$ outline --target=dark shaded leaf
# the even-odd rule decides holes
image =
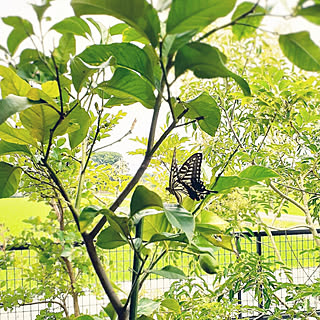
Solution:
[[[7,198],[11,196],[16,192],[19,185],[21,173],[23,171],[19,168],[13,166],[5,162],[0,162],[0,198]]]

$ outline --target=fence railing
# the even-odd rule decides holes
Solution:
[[[241,234],[237,235],[242,249],[249,252],[253,252],[263,256],[274,256],[274,243],[276,244],[280,255],[283,262],[291,271],[294,283],[301,284],[313,284],[320,275],[319,261],[317,256],[308,250],[316,247],[313,237],[309,229],[298,229],[294,230],[272,231],[272,241],[266,232],[258,232]],[[24,285],[25,280],[23,276],[21,261],[27,262],[32,266],[33,256],[33,251],[26,247],[11,248],[15,264],[7,268],[3,265],[0,269],[0,291],[9,289],[13,292]],[[128,266],[131,266],[132,262],[131,251],[125,247],[120,250],[110,250],[109,255],[113,257],[114,263],[112,278],[125,291],[130,285]],[[44,300],[39,303],[33,303],[5,311],[1,306],[0,300],[0,320],[33,320],[44,308],[49,307]],[[142,290],[142,294],[147,297],[155,297],[159,296],[169,289],[172,282],[173,281],[156,276],[146,281]],[[108,302],[107,298],[98,299],[88,291],[85,295],[80,297],[80,311],[87,314],[98,314],[103,306],[106,306]],[[251,306],[258,306],[263,307],[263,301],[257,302],[250,293],[239,292],[238,299],[240,304]],[[230,263],[235,257],[229,252],[220,249],[217,253],[217,258],[220,264]],[[245,314],[241,317],[251,317],[254,319],[268,319],[268,316],[253,314]],[[314,297],[309,303],[318,310],[320,307],[318,301],[318,297]],[[181,262],[180,267],[186,267],[188,259],[186,256],[181,256]],[[286,291],[278,293],[280,299],[285,299]],[[285,280],[280,273],[276,275],[279,281]],[[73,307],[70,299],[68,307],[72,314]],[[97,279],[88,279],[91,283],[95,283],[99,286]],[[208,281],[212,281],[212,276],[208,276]],[[50,308],[57,310],[57,305]],[[305,255],[300,253],[305,251]],[[286,318],[285,314],[282,318]]]

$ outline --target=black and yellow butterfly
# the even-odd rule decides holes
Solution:
[[[210,190],[206,189],[203,183],[200,178],[201,174],[202,153],[196,153],[189,157],[183,164],[179,169],[176,162],[176,150],[174,150],[171,166],[169,182],[169,187],[166,188],[169,192],[175,196],[180,205],[182,201],[182,194],[186,194],[188,196],[193,200],[199,201],[203,199],[207,195],[211,193],[217,193],[217,191]]]

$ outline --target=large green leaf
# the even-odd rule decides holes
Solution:
[[[37,146],[37,144],[27,129],[21,128],[15,128],[11,127],[8,123],[2,123],[0,126],[0,139],[2,139],[8,142],[17,144],[22,145],[30,145]]]
[[[239,40],[242,38],[247,38],[251,36],[255,33],[256,29],[260,24],[263,18],[263,14],[265,13],[265,9],[260,6],[256,6],[256,4],[251,2],[243,2],[238,5],[232,16],[232,21],[244,14],[251,11],[251,9],[255,7],[254,11],[244,18],[239,20],[239,24],[235,23],[232,27],[233,32]],[[260,13],[262,15],[256,15]]]
[[[284,54],[292,63],[296,65],[300,68],[309,71],[320,71],[320,48],[311,40],[309,32],[305,31],[300,32],[282,35],[279,38],[279,43],[282,50]]]
[[[320,4],[318,4],[311,6],[303,8],[302,8],[296,12],[297,17],[298,16],[301,16],[308,20],[309,21],[315,24],[320,25]]]
[[[134,28],[144,36],[148,38],[153,46],[157,47],[160,30],[160,25],[159,18],[155,9],[145,0],[72,0],[71,4],[76,15],[104,14],[113,16],[125,22]]]
[[[7,45],[10,52],[13,55],[22,41],[33,34],[34,34],[33,27],[31,23],[29,21],[18,16],[9,16],[11,17],[6,17],[2,18],[2,21],[6,24],[13,27],[13,29],[9,35],[7,39]]]
[[[147,298],[141,298],[139,301],[137,309],[137,314],[140,316],[142,315],[142,317],[144,316],[148,316],[152,315],[154,311],[158,309],[161,303],[160,301],[155,301],[151,299]],[[140,317],[138,318],[141,319]],[[142,319],[143,320],[143,317]]]
[[[23,125],[30,133],[33,138],[42,143],[46,143],[49,139],[50,133],[54,128],[60,117],[57,111],[51,107],[45,104],[41,104],[29,108],[25,110],[20,113],[20,118]],[[69,121],[63,121],[55,130],[52,137],[65,134],[71,125]]]
[[[69,138],[70,146],[72,149],[79,145],[84,139],[86,136],[91,123],[91,119],[87,111],[80,107],[76,107],[67,117],[65,120],[72,124],[78,124],[78,129],[73,131],[68,134]]]
[[[223,1],[219,0],[173,0],[172,3],[167,23],[167,33],[181,33],[195,29],[200,30],[214,21],[218,18],[225,16],[232,11],[237,0],[227,0]]]
[[[52,26],[51,29],[63,34],[71,33],[72,34],[82,36],[86,38],[87,34],[91,35],[91,31],[90,28],[86,22],[82,19],[78,17],[72,16],[74,17],[68,17]]]
[[[90,205],[82,209],[81,214],[80,212],[79,218],[80,232],[84,232],[93,221],[95,217],[100,213],[98,212],[102,209],[99,207],[94,205]]]
[[[26,97],[31,87],[27,82],[22,79],[11,69],[4,66],[0,65],[0,76],[4,78],[1,82],[1,92],[2,98],[6,97],[10,94]]]
[[[31,101],[24,97],[21,97],[13,95],[8,95],[5,99],[1,99],[0,102],[0,124],[4,123],[9,117],[17,112],[19,112],[29,108],[34,105]]]
[[[115,213],[108,209],[101,209],[99,213],[103,214],[107,219],[108,222],[114,231],[122,235],[123,239],[127,239],[129,237],[130,233],[130,227],[131,227],[129,219],[127,216],[120,216],[115,214]]]
[[[176,267],[169,265],[167,266],[166,266],[160,270],[153,270],[149,273],[155,274],[161,276],[165,278],[172,279],[180,279],[182,280],[187,278],[183,271],[180,269]]]
[[[271,169],[265,167],[254,165],[255,166],[251,166],[242,171],[239,175],[240,178],[250,179],[256,181],[261,181],[272,178],[279,177],[279,176],[276,172]]]
[[[21,168],[15,167],[9,164],[4,162],[0,162],[0,198],[6,198],[11,196],[16,192],[19,185],[20,177],[22,172]]]
[[[57,63],[61,63],[64,64],[68,62],[70,58],[70,55],[74,55],[76,51],[76,43],[74,35],[71,33],[65,33],[67,34],[63,34],[59,41],[59,46],[53,50],[53,55],[55,58]]]
[[[230,189],[235,188],[250,187],[256,185],[258,185],[258,182],[254,181],[255,180],[241,178],[237,176],[228,176],[224,177],[220,177],[217,183],[214,188],[214,190],[219,192],[219,193],[230,190]]]
[[[160,209],[163,208],[163,204],[161,198],[154,192],[149,190],[145,187],[141,185],[137,186],[132,196],[130,204],[130,216],[134,216],[137,213],[143,210],[152,208],[156,208]]]
[[[156,242],[170,241],[186,243],[187,241],[187,239],[184,233],[173,233],[163,232],[161,233],[157,233],[153,234],[149,241],[148,241],[149,243]]]
[[[204,43],[197,42],[193,42],[186,45],[181,48],[178,52],[175,61],[175,74],[177,78],[179,76],[189,69],[193,71],[195,75],[200,78],[229,77],[233,78],[238,84],[241,88],[244,94],[248,96],[251,94],[249,86],[247,82],[241,77],[235,74],[226,68],[224,64],[226,60],[225,55],[217,48]]]
[[[121,68],[117,68],[111,80],[103,82],[98,85],[98,88],[100,88],[107,93],[116,97],[125,99],[126,102],[129,98],[136,102],[140,102],[145,107],[150,109],[154,107],[155,99],[152,86],[146,81],[134,72],[126,69]]]
[[[13,154],[19,153],[23,153],[29,155],[31,155],[31,153],[28,147],[24,145],[17,144],[8,142],[4,140],[0,140],[0,155]]]
[[[179,302],[175,299],[171,298],[167,298],[162,300],[161,301],[161,306],[173,311],[176,313],[180,314],[181,312],[181,308]]]
[[[70,66],[72,79],[72,82],[77,92],[80,92],[85,83],[88,79],[91,76],[101,68],[101,66],[98,67],[92,66],[86,63],[80,58],[77,56],[72,59]],[[102,66],[103,68],[109,63],[107,63]]]
[[[189,241],[190,243],[193,237],[195,226],[195,222],[194,217],[191,213],[187,211],[182,207],[178,205],[170,205],[172,204],[164,206],[164,210],[165,214],[168,220],[172,225],[172,226],[181,230],[185,233]]]
[[[146,52],[135,45],[128,43],[113,43],[115,44],[103,45],[93,45],[87,48],[80,54],[78,56],[83,61],[89,64],[94,66],[98,66],[109,59],[110,57],[114,58],[113,64],[118,66],[136,71],[151,82],[153,85],[154,81],[153,69],[151,62]]]
[[[152,237],[158,237],[155,235],[157,235],[165,233],[173,233],[173,229],[170,224],[164,212],[156,212],[156,214],[144,216],[143,231],[143,240],[148,241],[152,239]],[[140,214],[139,213],[135,215],[135,217]]]
[[[114,249],[124,245],[128,242],[116,231],[110,226],[109,226],[100,233],[97,238],[97,246],[104,249]]]
[[[189,109],[185,116],[185,117],[190,119],[194,119],[202,117],[204,118],[198,121],[200,128],[207,133],[213,137],[219,125],[221,117],[220,109],[214,99],[208,94],[205,92],[200,95],[194,99],[186,102],[185,105]]]

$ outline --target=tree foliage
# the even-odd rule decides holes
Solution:
[[[184,274],[175,266],[169,264],[160,270],[154,270],[159,262],[176,250],[182,250],[192,255],[210,255],[214,260],[215,250],[220,247],[241,255],[229,232],[242,227],[236,216],[229,215],[231,227],[226,230],[214,225],[207,217],[213,212],[233,212],[222,208],[225,197],[233,204],[232,197],[241,190],[257,190],[261,185],[270,187],[280,198],[290,201],[303,210],[316,237],[309,208],[318,208],[318,193],[311,187],[318,178],[318,146],[312,125],[318,120],[316,96],[308,90],[317,81],[298,82],[294,73],[287,70],[288,62],[274,60],[261,67],[254,67],[255,57],[249,57],[246,70],[241,69],[241,59],[227,61],[231,56],[218,39],[229,26],[235,37],[231,40],[239,47],[237,40],[251,38],[253,48],[257,48],[256,31],[271,11],[255,3],[231,1],[188,1],[184,0],[158,1],[155,7],[146,0],[71,0],[75,15],[50,26],[49,31],[59,33],[60,39],[56,47],[47,46],[42,33],[37,39],[31,22],[18,16],[2,18],[3,22],[13,28],[7,39],[7,48],[1,46],[11,64],[0,66],[1,85],[0,116],[0,146],[2,161],[0,167],[0,197],[9,197],[19,190],[28,190],[36,198],[50,202],[60,224],[59,230],[71,234],[60,221],[71,220],[76,233],[81,236],[95,271],[118,319],[147,319],[159,306],[159,302],[142,299],[138,309],[138,293],[143,283],[152,272],[168,278],[183,278]],[[186,197],[182,206],[164,202],[157,192],[139,184],[147,168],[158,162],[170,163],[173,147],[177,148],[178,162],[187,154],[181,142],[189,140],[173,134],[178,126],[193,126],[198,149],[200,144],[213,171],[209,186],[220,193],[208,196],[201,202],[192,202]],[[153,112],[148,139],[140,139],[144,144],[142,164],[131,179],[124,178],[111,188],[107,187],[107,199],[96,199],[97,186],[105,168],[93,166],[94,152],[99,141],[114,143],[111,130],[120,123],[127,109],[137,102],[140,118],[148,108]],[[134,254],[131,288],[124,303],[116,293],[97,252],[97,246],[103,249],[117,248],[128,244]],[[320,69],[320,48],[312,41],[308,31],[279,35],[278,42],[284,56],[299,68],[316,72]],[[318,24],[318,4],[300,0],[290,15],[301,17]],[[179,98],[175,96],[175,87],[189,71],[202,82],[198,85],[189,84]],[[90,16],[98,15],[111,15],[122,21],[106,31],[102,24]],[[52,2],[48,0],[41,6],[33,6],[40,24],[44,24],[45,14]],[[254,221],[252,212],[243,208],[243,213],[236,208],[243,221]],[[168,112],[167,122],[160,133],[159,115]],[[76,51],[76,43],[87,40],[87,47],[81,52]],[[26,38],[31,38],[34,47],[21,49]],[[291,197],[291,192],[301,197],[303,205]],[[104,175],[103,188],[110,185],[108,175]],[[129,203],[127,213],[120,207],[124,201]],[[277,150],[276,145],[287,143],[287,149]],[[294,184],[281,189],[283,183],[289,181]],[[229,22],[222,24],[219,19],[226,16]],[[99,39],[94,39],[94,33],[99,33]],[[110,108],[121,111],[110,113]],[[116,37],[123,40],[115,43]]]

